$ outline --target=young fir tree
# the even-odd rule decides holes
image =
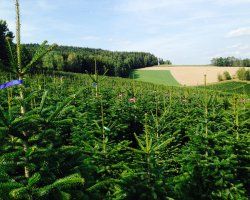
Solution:
[[[175,178],[175,183],[176,199],[185,199],[189,200],[196,199],[247,199],[246,192],[242,184],[242,181],[237,178],[237,169],[243,165],[238,162],[234,149],[235,137],[234,126],[231,121],[232,117],[230,107],[223,110],[223,102],[221,105],[213,98],[208,97],[206,93],[204,100],[204,122],[197,126],[197,131],[190,136],[190,141],[183,150],[183,152],[180,157],[181,170],[181,174]],[[222,112],[220,116],[213,113],[214,107]],[[245,145],[241,148],[247,150]]]
[[[106,147],[108,151],[107,154],[94,154],[99,161],[98,165],[102,175],[96,183],[87,190],[92,192],[97,191],[101,194],[107,194],[101,198],[104,199],[170,199],[167,183],[166,175],[168,175],[167,166],[168,162],[163,162],[172,156],[169,150],[172,146],[172,142],[176,139],[172,136],[157,135],[155,132],[151,132],[149,125],[145,124],[145,132],[140,136],[135,135],[138,148],[127,147],[129,143],[123,142],[116,144],[109,143]]]
[[[233,119],[228,126],[232,127],[232,132],[234,140],[233,145],[233,151],[236,156],[237,162],[238,164],[236,168],[236,179],[242,183],[244,187],[248,197],[250,197],[250,171],[249,167],[250,159],[249,154],[250,156],[250,138],[249,134],[250,120],[250,103],[245,96],[239,97],[235,96],[233,103],[233,113],[231,116],[232,120]]]
[[[40,198],[61,199],[69,199],[71,195],[74,195],[74,191],[83,185],[84,180],[76,171],[64,169],[67,156],[74,156],[65,137],[62,136],[64,128],[71,125],[72,120],[66,118],[68,108],[75,95],[69,97],[55,106],[51,106],[47,104],[49,91],[32,89],[33,83],[27,82],[25,78],[30,69],[47,53],[53,49],[55,45],[47,48],[45,41],[35,54],[30,62],[25,66],[22,65],[20,37],[20,25],[19,4],[18,0],[16,0],[16,56],[7,37],[7,41],[10,55],[10,60],[11,70],[18,79],[23,81],[23,85],[8,90],[6,96],[7,100],[7,104],[0,105],[0,153],[0,199],[36,199]],[[68,168],[73,169],[75,163],[70,163]],[[70,192],[68,188],[73,188]]]

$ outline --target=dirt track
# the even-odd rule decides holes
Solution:
[[[218,82],[217,76],[225,71],[229,72],[231,76],[234,76],[239,68],[240,67],[225,67],[205,66],[163,66],[157,67],[159,66],[153,66],[155,67],[150,67],[139,69],[142,70],[169,70],[174,77],[180,84],[189,86],[200,85],[204,84],[204,76],[206,73],[207,79],[207,83],[211,83]]]

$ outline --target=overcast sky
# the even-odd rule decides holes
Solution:
[[[165,59],[169,59],[175,64],[209,64],[212,57],[223,56],[233,56],[243,58],[250,57],[250,0],[20,0],[21,7],[22,33],[22,43],[40,43],[46,39],[51,43],[84,47],[103,48],[103,49],[125,51],[143,51],[150,52]],[[14,32],[15,24],[15,15],[14,0],[0,0],[0,19],[6,20],[9,25],[10,30]]]

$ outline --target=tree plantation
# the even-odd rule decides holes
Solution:
[[[24,99],[20,100],[17,87],[1,91],[1,184],[0,191],[3,199],[62,199],[66,198],[77,199],[164,199],[168,198],[179,199],[247,199],[248,195],[247,191],[249,182],[248,170],[249,158],[249,101],[246,97],[239,95],[222,94],[218,92],[209,92],[203,89],[183,89],[166,87],[115,78],[100,77],[97,85],[93,85],[93,80],[86,75],[58,74],[54,76],[35,75],[26,77],[25,82]],[[25,106],[26,113],[21,116],[19,110],[21,105]],[[9,75],[2,74],[0,82],[4,82]],[[24,174],[24,167],[29,168],[29,177]],[[23,149],[23,144],[27,144],[27,150]]]
[[[235,91],[223,92],[230,84],[214,88],[206,86],[202,87],[173,87],[141,82],[129,79],[99,75],[104,74],[127,77],[129,70],[158,63],[157,59],[152,54],[117,52],[51,45],[46,42],[40,45],[20,45],[20,26],[19,2],[16,0],[16,45],[12,41],[12,37],[8,36],[6,27],[4,41],[8,55],[8,60],[2,63],[3,67],[0,73],[0,200],[74,200],[174,200],[246,200],[250,198],[249,155],[250,141],[249,137],[250,115],[249,87],[244,84],[244,91],[237,91],[238,85],[234,85]],[[38,70],[44,67],[51,68],[51,70]],[[86,72],[86,75],[72,72]]]

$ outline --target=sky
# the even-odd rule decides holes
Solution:
[[[210,60],[214,57],[234,56],[240,58],[250,58],[250,0],[20,0],[21,11],[22,39],[22,43],[41,43],[45,40],[62,45],[97,48],[118,51],[143,51],[152,53],[158,57],[165,59],[169,59],[175,64],[210,64]],[[0,19],[6,20],[11,31],[15,32],[15,13],[14,0],[0,0]]]

